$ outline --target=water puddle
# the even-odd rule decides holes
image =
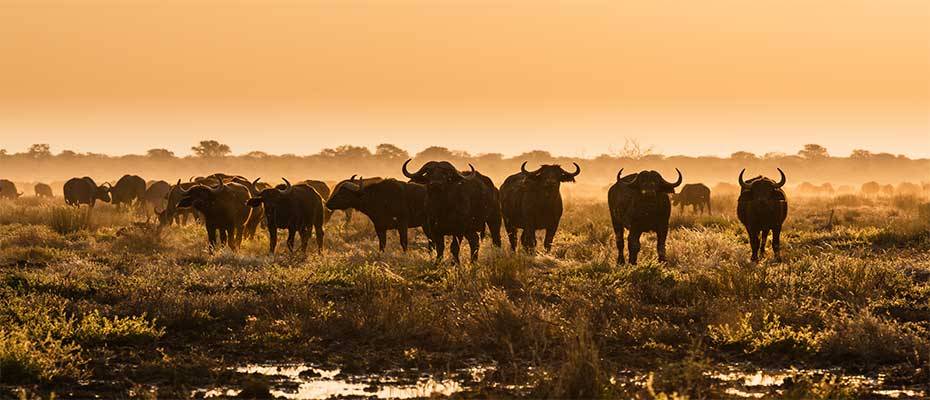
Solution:
[[[243,374],[258,375],[266,378],[270,386],[268,391],[275,397],[290,399],[325,399],[335,397],[358,397],[388,399],[404,399],[443,396],[450,396],[464,390],[463,381],[480,382],[483,378],[485,373],[494,367],[477,367],[440,375],[420,373],[414,370],[392,371],[377,375],[346,375],[339,369],[324,369],[308,365],[290,364],[253,364],[236,368],[235,371]],[[206,398],[227,396],[232,397],[240,394],[243,389],[215,388],[193,391],[192,396]]]
[[[885,377],[880,374],[875,377],[869,377],[862,375],[845,375],[835,370],[811,369],[806,370],[788,369],[756,370],[747,371],[735,365],[726,371],[708,372],[706,375],[722,382],[726,386],[725,393],[734,397],[747,398],[761,398],[771,395],[777,395],[801,380],[817,383],[824,383],[838,386],[859,388],[868,393],[889,398],[920,398],[927,395],[926,388],[894,387],[884,384]]]

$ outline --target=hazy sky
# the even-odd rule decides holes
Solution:
[[[237,1],[92,1],[0,0],[0,147],[19,152],[31,143],[48,142],[54,149],[114,153],[140,153],[157,146],[185,153],[196,140],[211,137],[231,145],[235,153],[251,150],[305,154],[341,144],[373,145],[387,141],[415,151],[434,144],[476,152],[516,153],[537,148],[559,154],[592,156],[622,148],[625,138],[634,138],[667,154],[727,154],[736,150],[795,152],[804,143],[820,143],[840,156],[857,147],[930,158],[930,4],[925,0],[768,0],[510,1],[415,0]]]

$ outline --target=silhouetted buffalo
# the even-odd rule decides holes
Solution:
[[[296,185],[304,184],[309,186],[313,188],[320,196],[324,202],[330,197],[331,193],[330,187],[326,182],[315,180],[308,179],[297,183]],[[332,212],[324,207],[324,223],[328,222],[331,217]]]
[[[491,191],[476,174],[463,175],[448,161],[431,161],[426,163],[415,173],[408,172],[407,166],[411,160],[408,159],[402,166],[402,171],[412,182],[425,185],[427,189],[425,206],[428,230],[437,251],[437,262],[442,260],[445,246],[444,239],[446,235],[453,236],[450,248],[454,262],[458,264],[461,239],[468,239],[471,255],[471,260],[476,262],[480,243],[479,234],[484,230],[491,210],[489,205],[493,200]]]
[[[657,236],[657,255],[660,262],[666,260],[666,240],[668,232],[671,209],[669,194],[673,194],[676,187],[682,183],[683,177],[677,167],[678,179],[675,183],[667,182],[657,171],[643,171],[622,177],[622,168],[617,174],[616,183],[610,187],[608,194],[608,203],[618,251],[617,264],[624,264],[624,229],[629,229],[628,243],[630,264],[636,264],[640,246],[640,237],[643,232],[655,232]]]
[[[248,201],[249,206],[255,208],[262,207],[264,214],[265,222],[269,235],[269,253],[274,254],[277,242],[277,229],[288,229],[287,247],[292,252],[295,235],[299,232],[301,241],[300,251],[306,251],[311,234],[311,230],[315,229],[318,252],[322,251],[324,235],[323,226],[323,200],[319,193],[312,187],[305,183],[293,185],[282,177],[286,184],[262,190],[259,194]]]
[[[536,230],[545,230],[544,248],[550,252],[552,242],[558,228],[563,211],[563,205],[560,189],[561,182],[574,182],[581,170],[577,163],[573,163],[575,167],[575,172],[569,173],[558,165],[543,165],[535,171],[526,171],[526,161],[521,166],[521,172],[508,177],[501,186],[501,200],[504,223],[512,251],[517,249],[516,237],[519,229],[523,230],[520,241],[527,251],[536,251]]]
[[[0,179],[0,198],[15,199],[23,195],[24,194],[18,191],[15,184],[11,181],[6,179]]]
[[[342,210],[355,209],[368,216],[374,225],[379,242],[379,250],[384,251],[386,244],[387,230],[397,230],[399,235],[401,247],[405,252],[408,247],[408,228],[422,227],[425,234],[429,237],[424,206],[426,197],[426,187],[420,184],[409,182],[402,182],[392,179],[385,180],[370,178],[371,179],[346,180],[337,185],[334,191],[326,203],[326,207],[332,210]]]
[[[764,255],[765,243],[770,230],[772,234],[772,248],[776,259],[780,259],[780,235],[783,223],[787,217],[788,207],[785,193],[782,188],[786,182],[786,178],[782,170],[778,168],[781,178],[777,183],[768,178],[760,176],[744,181],[743,176],[745,169],[740,172],[738,181],[741,187],[741,191],[737,204],[737,216],[748,232],[752,253],[751,260],[757,261],[760,255]]]
[[[180,178],[175,185],[172,185],[167,195],[167,200],[165,204],[165,208],[161,210],[155,208],[155,212],[159,220],[159,226],[164,227],[175,223],[179,225],[186,224],[190,216],[197,216],[198,212],[192,208],[187,208],[181,209],[176,207],[183,196],[184,191],[200,184],[193,182],[181,183]]]
[[[369,178],[360,178],[356,179],[356,175],[353,175],[350,179],[341,181],[333,185],[332,193],[334,194],[339,191],[340,186],[346,183],[350,183],[364,185],[368,185],[382,181],[383,179],[379,177]],[[346,208],[342,210],[345,215],[344,226],[348,226],[352,219],[353,215],[353,208]],[[335,209],[330,211],[336,211]]]
[[[476,170],[469,163],[470,171],[461,171],[463,175],[467,176],[474,175],[490,190],[490,198],[487,206],[489,210],[486,223],[487,229],[490,233],[492,244],[497,247],[501,247],[502,243],[501,236],[502,218],[501,198],[500,191],[489,177],[482,174]],[[482,229],[481,238],[483,239],[486,231]]]
[[[146,190],[146,183],[144,179],[136,175],[123,175],[111,189],[110,192],[112,199],[112,203],[118,207],[122,207],[122,205],[131,206],[142,200]]]
[[[97,200],[105,202],[111,202],[110,192],[110,184],[97,185],[91,177],[85,177],[81,178],[74,178],[70,179],[64,184],[63,191],[65,199],[67,205],[78,206],[82,204],[86,204],[93,208]]]
[[[672,204],[679,206],[680,212],[684,212],[684,207],[688,205],[692,206],[692,213],[698,213],[703,214],[705,207],[709,215],[712,214],[711,207],[711,190],[704,184],[699,183],[695,184],[685,184],[678,194],[672,194]]]
[[[178,190],[182,195],[177,204],[177,208],[193,208],[199,211],[203,216],[210,246],[215,250],[218,236],[220,244],[226,244],[235,250],[241,244],[243,232],[252,210],[246,203],[251,197],[247,187],[238,183],[233,182],[227,183],[218,178],[219,184],[215,187],[209,187],[198,183],[189,189],[184,189],[178,186]]]
[[[156,181],[152,181],[146,189],[142,197],[142,205],[145,209],[146,216],[148,217],[148,210],[150,206],[154,210],[162,209],[166,207],[167,198],[171,188],[170,184],[161,180]]]
[[[48,184],[42,183],[36,183],[34,186],[34,190],[35,196],[40,197],[50,198],[54,197],[53,195],[52,188]]]

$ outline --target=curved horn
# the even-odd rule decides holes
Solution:
[[[777,188],[783,187],[786,182],[786,177],[783,171],[779,168],[777,168],[780,174],[780,181],[774,186]]]
[[[622,171],[623,173],[623,168],[621,168],[618,172],[616,176],[616,181],[619,182],[621,181]]]
[[[223,179],[219,174],[214,174],[213,176],[218,182],[218,187],[216,188],[225,188],[226,186],[226,184]]]
[[[257,183],[258,183],[261,178],[260,177],[256,178],[253,182],[252,180],[251,184],[254,189]]]
[[[573,164],[575,167],[576,171],[573,173],[569,173],[569,174],[572,178],[576,177],[580,174],[581,170],[580,166],[577,163],[573,162]]]
[[[521,172],[523,173],[530,174],[530,172],[526,170],[525,165],[526,167],[527,161],[524,161],[521,165]]]
[[[196,176],[192,176],[190,177],[188,182],[193,182],[195,177]],[[180,179],[179,180],[180,182]]]
[[[678,186],[683,182],[683,178],[681,173],[679,169],[677,168],[676,167],[676,171],[678,175],[678,179],[675,183],[671,183],[667,181],[660,175],[660,180],[661,178],[664,184],[673,188]]]
[[[349,181],[354,181],[357,175],[358,174],[353,174],[349,179]]]
[[[292,185],[291,184],[287,179],[282,177],[282,180],[285,182],[286,186],[284,191],[288,191],[292,189]]]
[[[743,175],[744,177],[745,168],[740,172],[739,176],[738,181],[742,189],[749,189],[751,185],[747,184],[744,180]]]
[[[416,172],[412,174],[407,170],[407,166],[412,159],[408,159],[403,165],[402,167],[402,171],[405,176],[411,179],[414,179],[419,178],[422,173],[422,171],[425,166],[425,164]]]
[[[177,184],[176,182],[175,188],[180,191],[181,194],[182,192],[182,195],[186,195],[188,192],[188,190],[185,190],[181,185],[181,179],[178,179]]]

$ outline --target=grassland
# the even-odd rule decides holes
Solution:
[[[854,382],[834,378],[846,374],[880,375],[887,386],[928,390],[930,372],[930,215],[920,213],[922,199],[911,197],[880,199],[847,196],[793,200],[783,239],[783,262],[750,263],[747,238],[735,218],[733,197],[715,198],[715,209],[726,213],[709,217],[673,214],[667,263],[655,263],[654,237],[647,235],[639,266],[616,266],[614,242],[604,202],[576,200],[568,204],[551,254],[510,254],[484,243],[478,264],[433,264],[420,234],[412,251],[401,253],[394,234],[389,236],[388,253],[379,253],[370,224],[362,217],[343,228],[340,214],[328,226],[323,254],[266,256],[267,236],[246,242],[240,252],[206,252],[203,228],[193,225],[168,228],[160,236],[138,216],[99,206],[91,215],[53,200],[24,199],[0,202],[0,397],[188,397],[194,388],[241,384],[244,377],[228,368],[252,362],[308,362],[337,367],[349,373],[370,373],[399,368],[440,371],[480,364],[496,366],[483,381],[470,383],[464,397],[554,397],[717,398],[731,395],[711,372],[737,367],[749,369],[779,368],[826,369],[830,374],[798,376],[765,395],[801,398],[838,398],[876,395]]]

